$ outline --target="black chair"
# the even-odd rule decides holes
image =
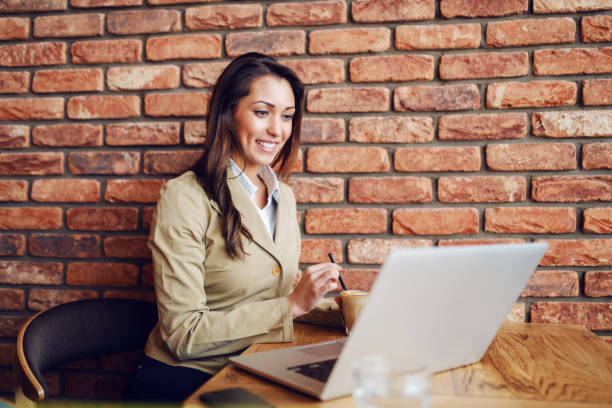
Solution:
[[[42,374],[46,371],[70,362],[86,358],[133,350],[142,350],[149,334],[157,322],[157,310],[154,303],[145,301],[128,299],[88,299],[58,305],[37,314],[28,320],[19,333],[15,350],[13,367],[15,378],[15,397],[17,406],[35,406],[35,402],[43,400],[48,397],[48,389]]]

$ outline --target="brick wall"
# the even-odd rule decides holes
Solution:
[[[303,233],[302,264],[325,261],[330,250],[344,267],[346,280],[351,287],[368,288],[387,252],[395,245],[414,247],[546,240],[551,247],[513,310],[514,320],[580,324],[605,337],[612,333],[612,108],[612,4],[602,0],[362,0],[277,3],[272,1],[210,2],[198,0],[1,0],[0,5],[0,363],[0,393],[11,392],[10,355],[17,332],[29,315],[59,303],[90,297],[128,297],[152,299],[150,254],[145,241],[160,185],[192,164],[199,154],[211,85],[230,58],[254,50],[274,55],[294,69],[308,86],[301,158],[291,183],[299,203],[299,218]],[[135,355],[83,361],[49,375],[53,395],[111,398],[120,391]]]

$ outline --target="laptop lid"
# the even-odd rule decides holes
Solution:
[[[475,362],[481,359],[548,247],[546,243],[517,244],[429,248],[419,249],[395,249],[388,256],[371,290],[370,297],[342,351],[321,395],[323,400],[348,394],[353,390],[351,364],[356,357],[374,353],[383,354],[405,366],[426,365],[433,373]]]

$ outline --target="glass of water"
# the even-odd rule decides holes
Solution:
[[[401,407],[414,408],[431,408],[430,383],[430,374],[426,367],[419,365],[407,366],[391,361],[382,355],[368,355],[356,360],[353,364],[354,383],[355,387],[353,393],[358,408],[397,408]]]

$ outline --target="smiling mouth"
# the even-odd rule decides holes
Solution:
[[[257,140],[256,142],[258,146],[267,152],[274,152],[276,148],[277,144],[277,143],[264,142],[262,141]]]

